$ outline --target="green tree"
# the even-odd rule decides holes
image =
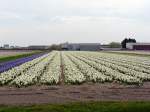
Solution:
[[[54,44],[50,46],[49,49],[50,50],[61,50],[61,45],[58,45]]]
[[[109,47],[112,48],[120,48],[121,46],[122,45],[118,42],[111,42],[110,44],[109,42]]]
[[[124,47],[126,50],[126,44],[129,43],[136,43],[136,40],[131,38],[127,38],[129,39],[125,38],[121,43],[123,49]]]

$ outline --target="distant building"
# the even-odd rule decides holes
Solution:
[[[65,43],[61,45],[62,50],[76,51],[98,51],[102,48],[101,47],[100,43]]]
[[[9,49],[9,47],[10,49],[9,44],[4,44],[3,48],[5,49]]]
[[[10,49],[14,49],[16,47],[14,46],[10,46]]]
[[[150,43],[127,43],[126,45],[127,49],[132,50],[150,50]]]
[[[33,46],[28,46],[28,49],[33,50],[45,50],[49,48],[49,46],[45,46],[35,45],[31,45]]]

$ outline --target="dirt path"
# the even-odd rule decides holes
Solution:
[[[61,64],[60,66],[61,70],[60,82],[59,80],[60,83],[58,84],[63,85],[65,84],[65,79],[64,70],[64,66],[63,62],[64,64],[62,56],[62,52],[60,52],[60,56]]]
[[[11,105],[23,105],[36,104],[55,103],[63,103],[81,101],[150,101],[150,83],[145,83],[142,87],[134,86],[125,86],[117,84],[91,84],[75,85],[71,85],[51,86],[33,86],[26,88],[20,88],[0,87],[0,104]]]

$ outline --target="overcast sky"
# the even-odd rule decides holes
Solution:
[[[7,44],[24,46],[37,44],[40,45],[47,45],[55,43],[60,43],[68,41],[69,42],[93,42],[108,43],[112,41],[120,41],[126,37],[131,37],[136,38],[137,41],[146,42],[150,41],[150,0],[0,0],[0,44]]]

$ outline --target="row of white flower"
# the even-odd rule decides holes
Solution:
[[[148,51],[110,51],[109,52],[113,53],[117,53],[130,54],[134,54],[145,55],[147,55],[145,56],[150,55],[150,52]]]
[[[75,55],[73,52],[71,54],[77,58],[81,61],[85,62],[86,63],[94,68],[100,72],[101,72],[107,76],[109,76],[116,80],[121,81],[119,82],[124,82],[130,84],[140,84],[141,82],[141,80],[139,78],[125,74],[120,72],[116,70],[114,70],[110,67],[106,66],[101,63],[95,62],[96,61],[89,59],[91,58],[84,56],[86,57],[80,56],[81,55],[76,53]]]
[[[40,83],[45,84],[58,84],[60,80],[61,74],[61,68],[60,70],[61,63],[60,54],[58,51],[56,55],[54,58],[51,62],[47,67],[47,68],[43,74],[40,80]]]
[[[90,55],[94,58],[98,58],[97,59],[105,61],[111,63],[121,66],[132,69],[137,71],[146,73],[150,73],[150,67],[145,65],[142,66],[142,64],[138,64],[135,62],[131,62],[133,63],[126,61],[125,61],[122,59],[117,59],[115,55],[115,57],[108,57],[100,55],[95,56],[97,55],[94,56]]]
[[[83,73],[79,70],[75,64],[74,65],[72,61],[71,63],[71,61],[65,54],[65,52],[62,52],[63,65],[65,77],[65,82],[68,83],[74,84],[81,83],[82,83],[86,81],[86,78]]]
[[[76,65],[81,72],[82,70],[82,72],[85,76],[87,81],[100,82],[105,82],[110,81],[108,82],[112,81],[112,77],[108,76],[103,73],[96,70],[96,69],[84,62],[68,54],[65,55],[69,55],[68,56],[73,63],[76,64]]]
[[[60,72],[60,57],[59,52],[55,51],[51,53],[50,53],[38,58],[31,61],[23,64],[10,70],[0,74],[0,84],[2,85],[7,84],[7,83],[11,85],[15,85],[19,87],[24,86],[26,86],[37,83],[46,83],[48,84],[57,83],[59,82]]]
[[[47,54],[43,56],[42,56],[31,61],[25,63],[19,66],[13,68],[7,71],[0,74],[0,84],[2,85],[6,84],[10,82],[20,75],[23,74],[24,74],[24,72],[31,68],[33,66],[37,64],[47,57],[48,57],[48,54]]]
[[[15,78],[11,83],[12,84],[20,87],[21,86],[26,86],[37,83],[41,76],[41,74],[42,76],[47,66],[51,61],[55,55],[55,53],[51,53],[53,54],[48,54],[50,55],[37,64],[30,68],[26,71],[22,73],[21,74],[21,75]]]
[[[113,55],[115,54],[111,55],[109,53],[109,55],[105,53],[104,54],[102,53],[95,53],[95,56],[93,52],[92,58],[96,58],[100,60],[106,61],[106,62],[115,64],[121,66],[125,67],[129,69],[135,70],[136,71],[145,73],[150,74],[150,66],[148,65],[143,65],[142,60],[141,62],[141,57],[139,57],[134,56],[134,61],[133,59],[133,55],[131,60],[129,57],[131,57],[131,56],[127,57],[129,56],[123,57],[119,55],[120,56],[116,55]],[[140,60],[138,59],[140,58]],[[147,59],[146,57],[145,59]],[[142,58],[143,60],[143,57]]]
[[[138,66],[137,64],[137,67],[135,62],[133,66],[132,63],[130,64],[124,62],[120,62],[122,61],[112,59],[112,56],[111,58],[107,58],[102,56],[103,57],[99,56],[95,56],[93,57],[92,55],[92,58],[95,58],[100,60],[103,61],[114,64],[120,66],[122,66],[128,69],[131,69],[136,71],[150,74],[150,70],[147,68]]]
[[[136,71],[132,69],[121,66],[119,66],[116,64],[110,63],[105,61],[99,60],[95,58],[85,57],[86,58],[87,58],[92,61],[95,61],[96,63],[100,63],[100,64],[113,69],[127,75],[139,78],[142,80],[150,80],[150,75],[146,73]]]
[[[43,84],[57,84],[60,82],[61,78],[65,78],[65,83],[78,84],[89,81],[98,82],[106,82],[115,81],[122,82],[130,84],[140,84],[145,80],[150,80],[150,68],[149,63],[150,65],[148,58],[143,58],[134,56],[126,56],[115,54],[108,53],[90,52],[74,52],[76,51],[70,52],[64,52],[54,51],[52,52],[47,54],[31,61],[23,64],[17,67],[12,68],[12,69],[0,74],[0,83],[1,85],[8,84],[15,85],[19,87],[24,86],[26,86],[38,83]],[[64,74],[64,77],[61,77],[62,74]],[[61,69],[62,64],[63,68]]]
[[[93,55],[94,55],[98,57],[103,57],[104,58],[113,60],[118,61],[129,64],[137,66],[147,68],[145,69],[149,68],[150,70],[150,66],[148,65],[150,65],[150,61],[148,57],[133,56],[127,55],[116,54],[103,52],[77,52],[78,54]]]
[[[112,58],[117,59],[123,61],[123,62],[135,65],[135,63],[137,67],[137,65],[141,67],[143,66],[144,67],[148,67],[150,70],[150,66],[148,65],[150,65],[150,61],[148,57],[133,56],[127,55],[122,55],[114,54],[108,53],[110,54],[106,53],[99,53],[100,54],[99,55],[104,56],[106,56],[108,58],[112,57],[110,58],[114,59]],[[98,53],[96,53],[96,52],[94,53],[98,55]]]

